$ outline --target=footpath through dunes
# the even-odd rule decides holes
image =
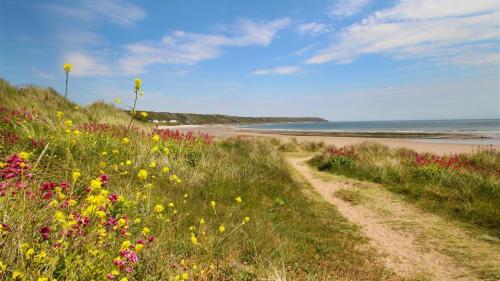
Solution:
[[[360,226],[362,231],[376,249],[383,254],[386,266],[402,277],[421,280],[500,280],[500,247],[497,239],[484,235],[470,227],[421,210],[407,203],[399,196],[383,189],[380,185],[351,179],[344,177],[316,171],[304,162],[309,158],[301,158],[288,157],[287,159],[293,168],[302,175],[326,201],[336,206],[339,212],[345,216],[349,221]]]

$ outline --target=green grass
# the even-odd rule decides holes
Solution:
[[[104,280],[109,273],[119,273],[115,279],[142,280],[168,280],[177,278],[195,280],[244,280],[285,278],[292,280],[389,280],[398,278],[384,268],[377,254],[369,247],[357,228],[340,216],[332,206],[320,200],[310,187],[290,174],[281,150],[269,140],[252,140],[230,139],[209,143],[201,138],[190,140],[167,138],[153,139],[150,127],[135,122],[135,128],[126,134],[128,142],[123,141],[129,116],[110,105],[99,103],[80,108],[63,100],[55,91],[33,87],[18,89],[0,80],[0,99],[4,102],[0,120],[0,132],[4,137],[0,139],[0,169],[8,168],[7,158],[11,155],[22,155],[30,167],[27,171],[33,174],[33,180],[24,175],[10,179],[1,174],[0,179],[6,194],[0,197],[0,222],[3,226],[0,235],[0,278],[7,278],[19,271],[27,281],[43,277],[61,280]],[[128,262],[123,270],[112,263],[123,249],[136,252],[139,259],[137,263]],[[43,183],[52,181],[59,187],[61,181],[68,181],[71,187],[67,191],[56,186],[50,199],[41,198],[48,194],[40,189]],[[151,236],[155,237],[154,242],[146,242],[143,250],[137,249],[138,239],[146,240]],[[103,174],[109,175],[109,184],[97,179]],[[88,218],[88,224],[76,227],[81,221],[78,217]],[[116,203],[106,198],[115,192],[118,197]],[[148,173],[142,180],[137,176],[142,169]],[[111,218],[123,219],[115,224],[107,224]],[[45,238],[42,234],[44,226],[50,228]],[[81,125],[86,123],[95,124],[89,130]],[[61,118],[56,117],[58,111],[65,112]],[[242,198],[242,204],[236,203],[237,196]],[[63,205],[70,199],[74,200],[71,205]],[[216,208],[211,207],[211,200],[216,202]],[[132,270],[129,274],[125,270],[128,265]],[[73,178],[77,170],[81,177]],[[245,216],[251,220],[243,224]],[[219,232],[223,223],[225,232]],[[31,120],[28,113],[35,114]],[[182,180],[176,182],[174,175]]]
[[[355,178],[384,184],[391,191],[403,194],[411,201],[429,210],[455,218],[467,221],[490,230],[497,236],[500,234],[500,181],[498,175],[500,168],[500,153],[493,151],[479,151],[472,154],[464,154],[455,156],[440,157],[429,155],[419,155],[406,149],[392,150],[382,145],[366,143],[341,150],[332,150],[323,152],[311,159],[310,164],[320,169],[340,174]],[[418,164],[416,160],[419,157],[425,157],[431,161]]]
[[[344,189],[340,189],[334,193],[335,195],[336,196],[347,202],[348,202],[353,205],[358,205],[362,203],[364,198],[358,190]]]

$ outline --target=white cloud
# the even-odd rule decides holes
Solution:
[[[360,12],[369,4],[370,4],[371,0],[338,0],[336,4],[331,7],[328,11],[328,15],[332,17],[340,18],[349,17],[359,13]]]
[[[306,63],[315,64],[333,61],[340,63],[348,63],[361,55],[370,54],[383,54],[397,59],[420,58],[429,58],[436,61],[452,63],[471,62],[492,62],[498,51],[498,41],[499,37],[498,28],[499,7],[496,0],[480,0],[476,1],[460,0],[423,0],[419,1],[411,0],[402,0],[399,4],[392,8],[376,12],[358,23],[351,25],[339,33],[335,41],[328,47],[308,59]]]
[[[108,21],[112,23],[124,26],[131,26],[142,19],[146,16],[146,12],[140,7],[122,0],[102,0],[98,1],[85,0],[72,2],[72,6],[65,5],[63,6],[48,6],[52,9],[62,15],[72,19],[73,20],[77,19],[77,20],[93,22],[98,21]]]
[[[64,63],[69,63],[73,64],[73,68],[71,74],[78,77],[88,76],[105,75],[109,75],[113,73],[110,67],[99,61],[92,56],[82,51],[74,51],[76,52],[71,52],[64,55]]]
[[[296,29],[299,33],[303,34],[312,35],[318,35],[330,32],[332,29],[329,25],[322,23],[313,22],[309,22],[309,23],[300,24]]]
[[[241,21],[233,27],[230,34],[214,34],[192,33],[181,31],[175,31],[168,35],[163,37],[160,42],[144,42],[126,45],[126,53],[124,57],[120,62],[120,66],[126,74],[141,73],[146,66],[154,64],[195,64],[200,61],[219,57],[222,53],[222,47],[229,47],[266,46],[270,44],[278,32],[289,25],[291,19],[283,18],[267,22],[257,22],[246,20]]]
[[[288,75],[297,73],[301,70],[299,67],[293,66],[285,66],[283,67],[277,67],[269,69],[262,69],[253,71],[252,74],[257,75],[269,75],[273,74],[282,75]]]

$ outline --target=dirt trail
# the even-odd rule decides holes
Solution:
[[[457,265],[453,258],[428,247],[423,247],[415,234],[407,228],[395,228],[392,221],[397,219],[383,214],[363,205],[353,205],[335,196],[335,191],[349,187],[345,180],[324,180],[315,175],[313,170],[303,162],[308,158],[287,158],[291,164],[321,195],[328,202],[335,205],[340,213],[344,215],[348,220],[360,226],[365,236],[369,238],[370,242],[379,252],[384,253],[386,266],[402,277],[414,277],[423,274],[437,280],[478,280],[470,269]],[[441,223],[440,219],[431,214],[427,214],[423,217],[417,214],[419,211],[414,207],[402,202],[397,202],[383,198],[375,198],[379,203],[399,214],[408,215],[413,215],[411,222],[420,220],[424,223]],[[430,225],[431,228],[438,225]]]

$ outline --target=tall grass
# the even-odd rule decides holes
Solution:
[[[272,276],[294,280],[368,280],[395,279],[393,275],[385,270],[375,253],[366,246],[356,227],[347,223],[331,206],[304,195],[308,188],[291,176],[279,149],[269,141],[232,139],[215,142],[205,136],[181,135],[157,131],[136,122],[124,138],[129,116],[107,104],[99,103],[83,108],[66,101],[54,91],[32,87],[18,89],[0,80],[0,99],[5,103],[0,112],[0,226],[0,279],[51,280],[244,280],[264,279]],[[281,268],[278,276],[273,268]]]
[[[493,150],[484,150],[469,154],[453,155],[440,157],[428,154],[419,154],[406,149],[391,150],[384,146],[378,144],[364,143],[364,144],[338,149],[334,148],[319,154],[309,161],[320,170],[325,170],[364,180],[368,180],[384,184],[391,190],[402,194],[428,209],[441,213],[446,213],[450,215],[496,231],[497,236],[500,229],[500,178],[500,153]]]

